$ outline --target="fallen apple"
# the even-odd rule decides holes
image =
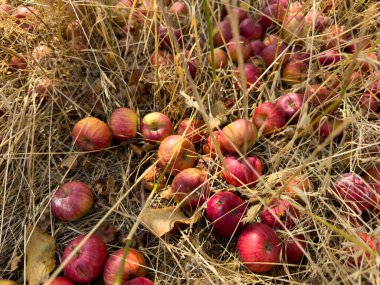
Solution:
[[[157,167],[157,165],[154,165],[145,175],[142,179],[142,184],[144,188],[148,190],[153,190],[155,186],[156,187],[158,188],[155,190],[161,190],[166,184],[167,179],[165,175],[163,175],[163,172],[161,168]]]
[[[123,285],[154,285],[154,283],[150,280],[144,277],[136,277],[138,278],[134,278],[122,284]]]
[[[173,133],[173,126],[170,120],[167,116],[160,112],[153,112],[143,117],[143,118],[140,124],[140,131],[144,138],[149,142],[158,143]]]
[[[240,158],[232,156],[225,157],[225,162],[227,169],[223,169],[221,174],[223,179],[229,184],[233,185],[237,187],[244,185],[251,187],[256,184],[258,179],[262,174],[264,170],[263,165],[261,161],[258,157],[252,156],[245,158]]]
[[[50,282],[44,283],[44,285],[74,285],[74,283],[69,279],[65,277],[63,277],[59,276],[61,277],[56,277]],[[1,285],[1,281],[0,284]],[[11,285],[10,283],[9,285]]]
[[[304,236],[302,234],[298,234],[300,235],[286,237],[283,244],[283,258],[286,263],[291,264],[300,264],[304,256],[304,252],[306,248],[306,244]]]
[[[299,211],[288,202],[284,200],[276,199],[263,211],[261,212],[260,216],[261,222],[266,224],[271,227],[275,229],[285,229],[285,228],[289,230],[293,229],[299,219]]]
[[[220,143],[224,149],[231,153],[246,152],[255,144],[257,132],[255,127],[253,123],[246,119],[237,119],[223,128],[220,137]]]
[[[279,108],[275,103],[269,102],[264,102],[255,108],[253,113],[252,120],[258,130],[262,129],[264,134],[271,133],[281,128],[285,125],[285,115],[283,109]]]
[[[138,118],[137,113],[133,110],[129,108],[117,108],[112,112],[110,120],[110,127],[115,138],[121,141],[124,141],[130,139],[135,138],[137,134]]]
[[[177,133],[182,136],[183,135],[193,143],[196,144],[200,142],[203,138],[203,134],[204,130],[201,128],[204,128],[205,124],[204,124],[203,120],[187,118],[180,122],[180,123],[177,130]]]
[[[276,104],[283,112],[285,116],[286,121],[295,122],[297,122],[300,115],[300,111],[303,106],[304,102],[304,98],[302,94],[298,93],[287,93],[283,95],[277,100]]]
[[[217,156],[217,152],[216,147],[212,140],[211,136],[209,136],[204,142],[202,146],[202,149],[204,154],[209,155],[213,158],[214,158]],[[215,137],[217,143],[219,147],[222,154],[224,154],[225,151],[220,142],[221,131],[214,131],[213,133]]]

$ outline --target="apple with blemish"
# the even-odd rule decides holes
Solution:
[[[170,65],[174,63],[174,59],[173,55],[163,50],[157,50],[157,52],[153,52],[153,53],[151,56],[149,61],[153,66]]]
[[[246,119],[237,119],[223,128],[220,137],[220,142],[222,146],[227,152],[231,153],[246,152],[254,145],[256,141],[257,133],[255,125],[250,121]]]
[[[113,133],[114,137],[118,140],[123,141],[137,137],[138,116],[136,112],[132,109],[123,107],[124,108],[118,108],[113,111],[111,115],[110,122],[110,127]]]
[[[309,100],[310,103],[316,106],[319,106],[324,102],[330,97],[331,97],[331,92],[324,86],[320,84],[313,84],[315,85],[310,85],[306,87],[305,96],[305,98]]]
[[[281,44],[281,41],[278,35],[276,34],[270,34],[266,36],[263,40],[264,41],[262,41],[265,46],[266,47],[273,44],[278,44],[280,42]]]
[[[222,177],[227,183],[237,187],[244,185],[250,187],[254,186],[259,178],[263,174],[264,168],[262,162],[258,157],[254,156],[246,157],[241,158],[232,156],[229,156],[225,158],[226,169],[223,169],[222,174],[221,172]]]
[[[148,190],[153,190],[156,186],[156,190],[161,190],[166,184],[167,179],[165,175],[163,175],[163,172],[161,168],[160,169],[157,165],[153,165],[150,169],[144,176],[142,179],[142,184],[144,188]]]
[[[173,133],[173,126],[171,120],[167,116],[160,112],[153,112],[143,117],[140,124],[140,131],[146,141],[156,143],[158,143]]]
[[[261,128],[264,134],[271,133],[281,128],[285,125],[285,114],[283,110],[274,103],[270,102],[264,102],[255,108],[253,113],[252,120],[259,131]]]
[[[379,238],[375,235],[364,232],[358,231],[357,230],[356,235],[360,238],[356,240],[361,243],[365,243],[367,247],[368,247],[376,254],[371,254],[371,253],[366,251],[361,247],[355,244],[349,249],[352,254],[348,261],[352,266],[356,266],[362,268],[371,264],[375,264],[375,255],[380,255],[380,242]]]
[[[310,29],[312,29],[314,26],[315,31],[319,31],[318,32],[326,28],[331,20],[331,19],[327,17],[322,14],[317,10],[310,10],[305,16],[305,25]]]

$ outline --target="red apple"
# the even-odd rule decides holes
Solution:
[[[93,194],[89,186],[84,183],[80,181],[72,181],[62,185],[55,193],[51,201],[51,210],[54,216],[59,219],[63,221],[73,221],[78,220],[82,217],[87,214],[92,207],[94,202]]]
[[[332,186],[332,190],[338,195],[340,201],[356,212],[360,213],[363,211],[370,210],[373,206],[373,202],[375,198],[375,192],[364,179],[354,173],[344,173],[336,178]]]
[[[107,259],[108,254],[106,246],[104,242],[100,238],[95,235],[91,235],[72,259],[68,262],[63,271],[66,276],[75,282],[80,283],[86,283],[95,280],[102,272]],[[79,244],[86,236],[82,235],[76,238],[68,244],[64,250],[62,257],[62,261],[66,260],[71,253]]]
[[[177,1],[173,3],[172,3],[168,10],[169,13],[174,14],[179,17],[188,16],[189,14],[189,8],[185,1]]]
[[[366,251],[365,251],[360,247],[356,245],[354,245],[351,249],[352,255],[349,259],[349,263],[352,265],[359,267],[363,267],[363,264],[369,264],[374,263],[374,260],[375,256]],[[375,252],[375,254],[380,254],[380,242],[378,238],[374,235],[363,232],[357,232],[355,233],[359,236],[358,242],[363,243],[365,243],[369,248]]]
[[[16,55],[12,56],[9,62],[9,66],[15,69],[26,69],[27,65],[27,63],[24,56],[22,55]]]
[[[264,29],[266,29],[272,25],[274,20],[275,21],[281,23],[285,17],[286,13],[284,6],[277,3],[273,4],[271,4],[267,6],[262,10],[263,14],[260,19],[259,22]]]
[[[225,157],[225,162],[227,169],[223,169],[221,174],[224,180],[229,184],[233,185],[237,187],[244,185],[251,187],[256,184],[258,179],[262,174],[264,169],[263,165],[261,161],[258,157],[252,156],[245,158],[240,158],[232,156]]]
[[[238,196],[232,192],[224,191],[225,192],[220,192],[212,196],[210,200],[208,201],[206,211],[206,217],[213,225],[213,231],[218,235],[225,237],[230,237],[234,234],[240,231],[243,225],[242,219],[246,213],[247,206],[243,200]]]
[[[174,196],[175,201],[180,204],[183,208],[187,208],[193,210],[204,203],[208,197],[210,193],[210,188],[206,172],[196,168],[188,168],[178,173],[174,178],[170,189]]]
[[[297,40],[297,42],[300,42],[300,39],[306,38],[307,34],[307,28],[305,25],[305,20],[303,15],[302,14],[298,14],[296,15],[291,15],[285,18],[283,22],[283,36],[284,40],[290,43],[293,40]]]
[[[261,71],[258,67],[251,63],[245,63],[244,66],[244,72],[246,79],[246,88],[250,88],[254,84],[253,91],[257,90],[257,89],[260,85],[259,79],[261,75]],[[242,80],[239,75],[240,75],[240,68],[236,67],[235,71],[235,75],[239,76],[239,78],[236,84],[240,89],[241,87],[241,82]]]
[[[211,138],[211,136],[209,136],[204,142],[202,146],[203,153],[212,157],[215,158],[217,155],[216,147]],[[221,131],[214,131],[213,133],[220,149],[222,153],[222,155],[225,151],[220,142]]]
[[[371,47],[371,42],[369,39],[365,38],[354,38],[350,40],[344,50],[349,53],[355,53],[355,52],[367,49]]]
[[[340,54],[338,51],[334,50],[325,50],[320,54],[319,59],[318,57],[319,62],[322,66],[331,65],[338,62],[342,59]]]
[[[228,64],[228,60],[226,52],[223,49],[219,48],[215,48],[214,51],[214,55],[215,67],[218,68],[223,68],[227,66]],[[212,62],[211,53],[209,53],[207,59],[210,66],[212,65]]]
[[[373,203],[373,207],[372,211],[376,216],[380,217],[380,184],[371,184],[373,185],[369,185],[374,189],[375,193],[375,197]]]
[[[251,50],[251,54],[254,56],[258,56],[262,53],[261,52],[265,47],[264,43],[262,41],[258,40],[255,40],[250,42]]]
[[[144,255],[139,251],[133,248],[129,248],[126,256],[124,260],[124,265],[121,280],[122,283],[134,277],[142,277],[146,275],[146,261]],[[105,285],[114,285],[123,259],[124,248],[121,248],[112,254],[108,259],[105,265],[103,274],[103,278]]]
[[[170,50],[176,49],[173,41],[175,41],[180,45],[178,46],[183,47],[183,41],[181,33],[178,29],[170,28],[172,31],[175,38],[173,39],[172,39],[170,31],[168,30],[169,28],[162,25],[159,25],[157,29],[158,38],[159,42],[158,43],[160,47],[160,48]]]
[[[122,284],[123,285],[154,285],[154,283],[150,280],[144,277],[136,277],[138,278],[134,278]]]
[[[268,207],[268,208],[261,212],[260,216],[261,222],[266,224],[270,226],[275,229],[282,229],[286,228],[289,230],[293,229],[299,219],[299,215],[298,210],[289,203],[284,200],[275,199]]]
[[[378,164],[373,164],[373,165],[365,170],[365,173],[364,178],[371,183],[375,184],[376,185],[380,185],[380,163],[376,163]]]
[[[220,142],[223,148],[227,151],[231,153],[245,152],[249,150],[256,142],[257,132],[255,127],[253,123],[246,119],[238,119],[224,127],[220,136]]]
[[[163,171],[155,165],[146,173],[142,180],[142,184],[145,189],[149,190],[153,190],[156,184],[157,184],[157,190],[161,189],[165,186],[167,179],[165,175],[163,175]]]
[[[314,84],[316,85],[311,85],[307,86],[305,93],[305,97],[310,100],[309,102],[314,105],[317,106],[321,105],[324,102],[330,97],[331,97],[331,93],[325,86],[318,84]]]
[[[237,250],[241,261],[247,268],[256,273],[260,273],[267,272],[273,269],[280,260],[281,246],[281,242],[276,233],[268,225],[261,223],[254,223],[246,227],[245,227],[239,236],[237,244]]]
[[[243,8],[236,7],[238,8],[233,8],[231,9],[231,13],[232,15],[236,15],[239,23],[241,22],[248,17],[248,15],[247,11],[242,9]],[[224,18],[225,21],[229,21],[230,19],[230,15],[226,15]]]
[[[230,56],[232,61],[237,62],[238,60],[238,54],[241,53],[242,55],[243,60],[245,61],[249,59],[251,55],[251,47],[247,39],[241,36],[240,39],[240,48],[239,50],[238,43],[233,39],[231,39],[227,44],[227,50]]]
[[[137,134],[138,116],[135,111],[128,108],[117,108],[112,112],[110,120],[110,127],[112,131],[115,138],[121,141],[124,141],[130,139],[135,138]]]
[[[300,234],[293,237],[294,236],[289,236],[284,240],[283,249],[283,257],[286,263],[291,264],[300,264],[301,261],[304,256],[304,252],[306,248],[306,244],[304,236]]]
[[[112,136],[111,130],[106,123],[94,117],[89,117],[82,119],[75,124],[71,134],[75,144],[80,148],[85,151],[92,151],[99,150],[103,149],[107,147],[111,144]]]
[[[333,132],[343,124],[343,120],[337,118],[331,117],[323,117],[317,122],[313,125],[314,129],[318,131],[318,134],[320,138],[325,139],[329,137]],[[335,134],[333,138],[340,137],[342,134],[343,130]]]
[[[306,26],[310,29],[313,29],[313,24],[314,26],[314,30],[318,32],[326,28],[330,21],[330,19],[322,14],[317,10],[310,10],[305,16],[305,22]]]
[[[185,169],[193,167],[195,163],[197,155],[196,151],[193,144],[186,138],[179,135],[171,135],[163,140],[160,145],[157,153],[158,159],[158,165],[167,173],[171,175],[176,175],[181,171]]]
[[[305,193],[312,193],[314,189],[314,186],[311,180],[307,177],[300,175],[296,175],[292,177],[291,177],[285,182],[286,186],[285,191],[291,198],[296,199],[300,199],[298,193],[304,192]]]
[[[359,105],[361,109],[364,113],[371,112],[377,112],[379,108],[378,101],[378,100],[375,95],[374,95],[370,93],[365,93],[360,97],[359,101]]]
[[[284,66],[281,73],[282,77],[282,81],[287,84],[291,85],[300,83],[306,80],[307,76],[308,67],[306,63],[302,61],[291,61],[284,65]]]
[[[286,49],[286,45],[282,44],[271,44],[266,47],[262,50],[260,55],[265,63],[266,67],[268,67],[274,62],[281,62],[284,64],[288,61],[289,55],[285,54],[284,53]]]
[[[246,18],[241,22],[239,27],[240,31],[240,34],[246,38],[249,39],[257,40],[261,38],[263,34],[263,29],[261,25],[257,23],[254,19],[250,18]]]
[[[50,282],[44,283],[44,285],[74,285],[74,284],[70,279],[63,277],[56,277]],[[1,285],[1,282],[0,284]]]
[[[155,112],[145,115],[140,124],[140,131],[143,136],[147,141],[156,143],[161,141],[173,133],[173,126],[170,120],[167,116],[160,112]]]
[[[196,144],[200,142],[203,138],[203,132],[202,128],[203,128],[205,124],[204,124],[203,120],[193,119],[189,118],[185,118],[179,125],[177,131],[179,135],[183,135],[193,143]]]
[[[299,119],[300,111],[303,105],[304,101],[303,95],[298,93],[287,93],[283,95],[277,100],[276,104],[283,112],[285,116],[286,121],[295,122]]]
[[[232,30],[230,24],[228,20],[223,20],[214,28],[213,35],[213,40],[216,47],[224,45],[224,44],[229,42],[233,37]]]
[[[362,71],[369,73],[375,70],[377,65],[378,59],[377,55],[374,53],[371,52],[366,54],[366,57],[362,63],[361,62],[361,67]]]
[[[323,32],[322,42],[324,43],[327,49],[331,49],[336,48],[345,43],[347,39],[346,26],[332,25],[331,26],[326,28]]]
[[[284,111],[280,108],[274,103],[268,102],[264,102],[254,109],[254,114],[253,112],[252,120],[257,128],[258,130],[262,128],[264,134],[273,132],[278,129],[282,128],[285,124],[285,116]]]

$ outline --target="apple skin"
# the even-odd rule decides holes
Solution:
[[[356,257],[356,258],[352,256],[349,258],[349,263],[354,266],[360,267],[361,268],[363,263],[368,264],[374,262],[374,256],[373,256],[356,245],[354,245],[351,250],[352,252]],[[359,237],[358,241],[366,243],[368,247],[379,254],[380,254],[380,242],[376,237],[375,235],[370,234],[363,232],[359,232],[359,231],[355,233],[359,236]]]
[[[281,128],[285,125],[285,116],[284,111],[280,108],[274,103],[270,102],[264,102],[257,107],[256,107],[253,114],[252,119],[257,129],[263,128],[263,133],[266,134],[271,133]]]
[[[247,151],[256,143],[257,131],[255,125],[250,121],[246,119],[237,119],[223,128],[220,137],[220,142],[222,146],[227,152],[232,153],[238,153],[238,151],[242,152]]]
[[[262,273],[270,271],[275,267],[275,263],[279,263],[281,251],[281,242],[276,233],[268,225],[261,223],[254,223],[245,227],[239,236],[237,243],[237,249],[239,257],[242,262],[247,268],[256,273]]]
[[[251,63],[245,63],[244,66],[244,73],[246,77],[246,88],[250,88],[253,84],[254,86],[253,91],[258,90],[256,89],[260,86],[260,82],[257,80],[261,77],[261,72],[259,68],[253,64]],[[239,78],[237,82],[237,85],[240,89],[241,87],[240,68],[236,67],[235,71],[235,75],[239,76]]]
[[[372,209],[375,198],[375,192],[366,181],[355,173],[344,173],[336,178],[332,186],[332,190],[336,193],[345,204],[354,211],[360,213],[364,211]]]
[[[248,41],[245,37],[241,36],[240,39],[240,49],[242,50],[239,50],[238,44],[233,37],[227,44],[227,50],[233,62],[238,62],[238,54],[241,53],[242,55],[243,61],[247,61],[250,57],[252,52],[251,49],[250,43]]]
[[[331,93],[326,87],[319,84],[314,84],[316,85],[309,85],[306,89],[305,94],[305,98],[309,99],[311,104],[316,105],[314,106],[319,106],[330,97],[331,97]]]
[[[265,47],[268,47],[270,45],[275,44],[277,45],[280,41],[281,43],[281,41],[278,35],[276,34],[270,34],[268,35],[263,39],[263,43]]]
[[[209,155],[213,158],[215,158],[217,155],[216,147],[211,138],[211,136],[209,136],[204,142],[202,146],[203,153],[207,155]],[[215,137],[216,141],[219,146],[220,149],[221,151],[223,155],[225,151],[220,142],[221,131],[214,131],[213,133]]]
[[[286,263],[291,264],[300,264],[304,255],[302,248],[304,251],[306,248],[306,244],[304,236],[301,234],[293,237],[294,236],[289,236],[284,240],[283,247],[283,258]],[[299,242],[300,246],[296,243]],[[301,245],[302,249],[300,248]]]
[[[159,25],[157,29],[158,38],[159,42],[158,43],[160,47],[160,48],[169,50],[169,51],[174,49],[175,47],[172,42],[171,36],[169,31],[168,29],[170,28],[161,25]],[[183,41],[181,33],[178,29],[171,28],[172,30],[176,40],[180,47],[183,47]]]
[[[375,197],[373,203],[373,207],[372,211],[376,216],[380,217],[380,184],[371,184],[373,185],[369,185],[374,189],[375,193]]]
[[[301,175],[296,175],[286,180],[285,185],[286,183],[285,193],[289,196],[294,199],[300,199],[300,198],[297,193],[297,192],[301,192],[308,193],[313,192],[314,186],[313,182],[307,177],[305,177]]]
[[[215,66],[217,68],[221,68],[221,69],[227,66],[229,61],[226,53],[223,49],[219,48],[215,48],[214,50],[214,54]],[[212,60],[211,53],[209,53],[207,59],[209,65],[212,66]]]
[[[170,120],[167,116],[160,112],[153,112],[143,117],[140,124],[140,131],[143,136],[148,142],[152,142],[156,143],[161,141],[173,133],[173,126]]]
[[[229,42],[233,37],[232,30],[230,24],[228,20],[223,20],[214,28],[213,35],[213,40],[216,47],[218,47],[224,45],[224,44]]]
[[[150,58],[150,62],[153,66],[157,67],[163,65],[170,65],[174,63],[174,56],[165,51],[161,50],[156,51],[158,52],[153,52]]]
[[[19,5],[13,13],[14,17],[16,18],[15,23],[22,29],[29,32],[33,31],[35,27],[34,27],[36,16],[36,15],[39,16],[40,14],[39,10],[33,7]]]
[[[74,284],[70,279],[63,277],[59,276],[61,277],[55,277],[51,282],[45,283],[43,284],[46,285],[74,285]],[[1,285],[1,282],[0,284]]]
[[[237,157],[231,156],[225,157],[225,162],[228,169],[223,169],[221,174],[224,180],[229,184],[233,185],[237,187],[244,185],[251,187],[251,186],[255,185],[257,181],[259,176],[261,176],[264,170],[264,167],[260,159],[254,156],[247,157],[246,162],[242,159]]]
[[[111,130],[106,123],[94,117],[88,117],[83,119],[82,119],[75,124],[72,131],[72,137],[74,141],[76,146],[85,151],[93,151],[100,150],[106,148],[111,145],[112,138],[112,134]]]
[[[247,11],[241,8],[237,7],[238,8],[232,8],[231,10],[231,14],[236,15],[239,23],[240,23],[245,19],[249,16],[248,15]],[[223,20],[228,21],[230,20],[230,15],[226,15]]]
[[[269,205],[267,209],[261,212],[260,216],[261,222],[266,224],[271,227],[275,229],[283,229],[285,228],[289,230],[293,229],[299,219],[299,215],[298,210],[291,205],[291,204],[284,200],[276,199]],[[279,222],[281,221],[283,225]]]
[[[257,23],[254,19],[250,18],[246,18],[241,22],[239,26],[240,34],[245,37],[245,38],[254,40],[258,40],[262,37],[263,33],[263,29],[261,25]]]
[[[313,27],[313,23],[314,21],[314,29],[319,32],[327,27],[330,21],[330,18],[327,17],[322,14],[317,10],[310,10],[305,16],[305,25],[310,29],[312,29]]]
[[[187,118],[182,121],[181,122],[178,127],[177,132],[179,135],[183,135],[193,143],[196,144],[200,142],[203,138],[203,133],[202,128],[206,124],[204,124],[203,120],[193,119]]]
[[[96,279],[102,272],[107,259],[108,254],[106,246],[104,242],[100,238],[95,235],[91,235],[74,257],[70,261],[64,268],[63,272],[67,277],[75,282],[80,283],[86,283]],[[64,250],[62,257],[63,261],[68,257],[73,250],[85,237],[85,235],[80,235],[68,244]]]
[[[302,61],[291,61],[284,65],[282,69],[282,78],[281,78],[284,83],[291,85],[300,83],[306,80],[307,76],[308,67],[306,63]]]
[[[157,165],[154,165],[146,174],[143,178],[142,180],[142,184],[145,189],[149,190],[153,190],[155,185],[156,183],[157,185],[157,190],[161,190],[166,184],[167,179],[165,175],[162,176],[163,172]],[[159,180],[162,175],[161,181],[159,181]]]
[[[283,55],[279,57],[279,55],[283,53],[286,49],[286,48],[285,44],[280,44],[274,43],[276,44],[271,44],[267,46],[262,50],[260,55],[262,58],[264,62],[266,67],[269,67],[274,61],[281,62],[284,64],[288,61],[289,57],[287,54],[283,54]]]
[[[144,255],[139,251],[133,248],[129,248],[125,259],[123,271],[121,279],[122,283],[134,277],[144,277],[146,274],[146,261]],[[121,266],[124,249],[123,247],[112,254],[108,259],[105,265],[103,274],[103,278],[105,285],[114,285],[117,277],[120,266]]]
[[[255,40],[250,42],[251,50],[251,55],[254,56],[258,56],[262,53],[261,52],[265,47],[264,43],[262,41],[258,40]]]
[[[330,118],[330,117],[326,119],[321,119],[313,125],[314,129],[318,131],[318,135],[322,140],[326,139],[333,133],[335,129],[339,127],[343,122],[341,119],[335,118]],[[335,134],[334,138],[340,137],[342,135],[343,131],[342,129],[340,132]]]
[[[154,285],[154,283],[150,280],[144,277],[136,277],[138,278],[134,278],[122,284],[123,285]]]
[[[366,169],[365,172],[364,179],[369,182],[375,185],[380,185],[380,163],[377,163]]]
[[[121,141],[123,141],[134,138],[137,136],[138,117],[137,113],[133,110],[129,108],[117,108],[112,112],[110,120],[110,127],[112,131],[115,138]]]
[[[171,135],[163,140],[160,145],[157,153],[158,159],[158,164],[161,169],[165,170],[166,168],[166,173],[174,176],[184,169],[191,168],[195,163],[197,154],[193,144],[186,138],[179,135]]]
[[[276,105],[281,109],[282,109],[285,116],[286,121],[295,122],[297,122],[300,115],[300,110],[303,106],[304,102],[304,98],[302,94],[298,93],[287,93],[283,95],[277,100]]]
[[[51,203],[51,210],[54,216],[59,219],[63,221],[74,221],[78,220],[82,217],[87,214],[92,207],[94,202],[93,194],[89,186],[84,183],[80,181],[72,181],[62,185],[56,192],[52,198]]]
[[[182,208],[194,210],[201,205],[206,201],[210,194],[210,186],[207,180],[207,172],[201,170],[196,168],[188,168],[178,173],[174,178],[170,189],[174,196],[175,201],[180,204]]]
[[[235,194],[227,191],[223,191],[216,194],[211,197],[207,203],[206,214],[207,220],[213,223],[213,232],[220,236],[226,237],[230,237],[234,234],[239,232],[243,226],[242,219],[246,215],[247,206],[241,198]]]

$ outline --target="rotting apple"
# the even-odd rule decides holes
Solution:
[[[130,139],[135,138],[137,134],[138,118],[137,113],[133,110],[129,108],[116,108],[112,113],[110,119],[110,127],[115,138],[121,141],[124,141]]]
[[[102,272],[107,259],[108,254],[106,246],[104,242],[100,238],[95,235],[91,235],[86,241],[80,249],[74,256],[66,265],[63,270],[64,274],[69,278],[75,282],[80,283],[86,283],[96,279]],[[80,235],[68,244],[64,250],[62,257],[62,260],[65,261],[71,253],[82,241],[87,235]]]
[[[213,231],[218,235],[225,237],[230,237],[234,234],[238,233],[243,226],[242,219],[245,216],[247,208],[247,205],[240,197],[233,193],[228,191],[222,191],[224,192],[219,192],[212,196],[207,203],[206,214],[207,220],[211,222],[213,226]]]
[[[178,127],[177,132],[179,135],[183,135],[193,143],[196,144],[200,142],[203,138],[203,134],[204,130],[203,129],[205,125],[203,121],[204,120],[197,119],[187,118],[180,122],[180,123]]]
[[[276,103],[276,104],[283,112],[285,116],[286,121],[295,122],[297,122],[300,115],[300,111],[303,106],[304,102],[304,98],[302,94],[298,93],[286,93],[279,97],[279,98]]]
[[[111,144],[112,136],[111,130],[106,123],[94,117],[89,117],[82,119],[75,124],[72,131],[72,137],[75,144],[81,149],[85,151],[94,151],[103,149],[107,147]]]
[[[29,32],[33,31],[35,27],[35,23],[36,17],[40,16],[40,11],[34,7],[19,5],[13,13],[14,17],[16,18],[15,23],[22,29]]]
[[[133,248],[129,248],[124,261],[124,265],[122,269],[122,273],[121,278],[122,283],[134,277],[144,277],[146,274],[146,261],[144,255],[138,250]],[[105,265],[103,274],[103,278],[105,285],[114,285],[120,268],[123,260],[124,247],[111,254],[111,255],[107,260]]]
[[[246,119],[238,119],[225,126],[222,130],[220,137],[220,142],[223,148],[230,153],[246,152],[255,144],[257,135],[257,131],[255,125],[250,121]]]
[[[195,163],[197,155],[196,151],[193,144],[188,139],[183,137],[179,135],[171,135],[166,138],[162,141],[160,145],[157,153],[158,159],[158,164],[167,174],[172,175],[176,175],[181,171],[185,169],[193,167]]]
[[[263,164],[259,158],[255,156],[251,156],[246,158],[240,158],[232,156],[225,157],[225,162],[227,169],[223,169],[221,174],[224,180],[229,184],[233,185],[237,187],[244,185],[251,187],[255,185],[259,177],[263,174],[264,168]]]
[[[263,133],[266,134],[271,133],[281,128],[285,125],[285,115],[283,110],[274,103],[270,102],[262,102],[259,106],[255,108],[253,113],[252,120],[258,130],[262,129]]]
[[[281,248],[281,242],[274,230],[267,225],[262,223],[254,223],[245,227],[240,234],[237,243],[237,249],[239,257],[242,262],[247,268],[256,273],[260,273],[267,272],[273,269],[280,260]]]
[[[53,65],[55,62],[55,57],[53,49],[44,44],[42,44],[35,47],[32,52],[32,58],[39,64],[48,69],[51,69]]]
[[[167,116],[160,112],[153,112],[143,117],[140,124],[140,131],[146,141],[156,143],[158,143],[173,133],[173,126],[171,120]]]
[[[79,219],[88,213],[88,211],[92,208],[94,201],[93,194],[90,187],[84,183],[80,181],[72,181],[66,183],[59,187],[52,198],[51,203],[51,210],[54,216],[59,219],[63,221],[74,221]]]
[[[271,227],[275,229],[283,229],[285,228],[289,230],[293,229],[299,219],[299,211],[288,202],[284,200],[279,199],[275,199],[268,207],[268,208],[262,211],[260,215],[261,222],[266,224]]]
[[[181,207],[195,211],[194,210],[200,206],[206,201],[210,194],[210,187],[209,183],[207,179],[207,172],[196,168],[188,168],[181,171],[175,176],[171,185],[170,190],[174,195],[174,200],[181,205]]]
[[[264,46],[266,47],[273,44],[278,44],[280,42],[281,44],[281,40],[277,34],[270,34],[268,35],[264,38],[262,42],[263,42]]]
[[[59,276],[60,277],[56,277],[50,282],[44,283],[44,285],[74,285],[74,283],[69,279],[65,277]],[[1,285],[1,282],[0,284]]]
[[[301,234],[298,235],[286,237],[283,244],[283,258],[286,263],[291,264],[300,264],[304,256],[304,252],[306,248],[306,244],[304,236]]]
[[[340,201],[345,204],[354,211],[360,213],[364,211],[369,210],[373,207],[373,202],[375,198],[375,192],[373,188],[361,177],[354,173],[345,173],[338,176],[335,180],[332,185],[332,189],[339,198]]]
[[[158,190],[162,189],[165,186],[167,179],[165,175],[163,175],[163,172],[161,168],[157,167],[157,165],[154,165],[145,175],[142,179],[142,184],[144,188],[148,190],[153,190],[155,186]]]
[[[302,61],[291,61],[289,62],[283,66],[281,74],[281,80],[285,83],[291,85],[300,83],[306,80],[308,67],[306,63]]]

